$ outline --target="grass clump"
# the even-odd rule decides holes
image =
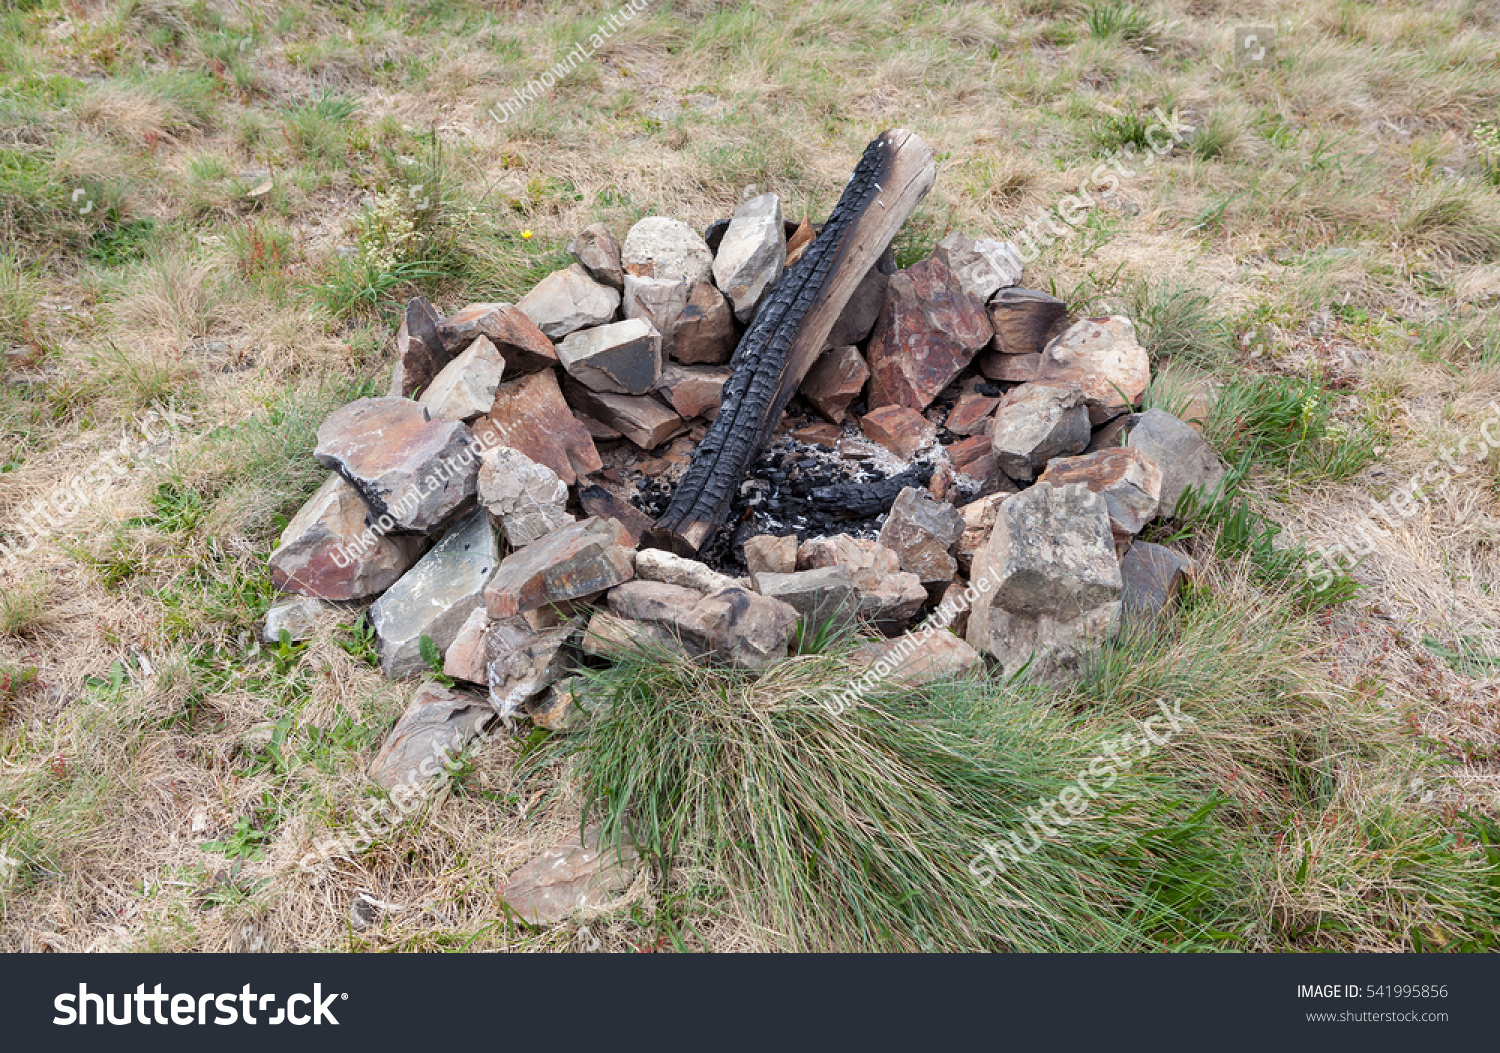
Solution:
[[[1134,4],[1117,0],[1092,3],[1085,9],[1083,21],[1091,37],[1101,40],[1117,39],[1140,45],[1148,45],[1153,42],[1157,34],[1149,15]]]
[[[51,621],[50,603],[52,590],[50,582],[42,578],[33,577],[9,588],[0,588],[0,635],[21,638],[32,636]]]
[[[988,862],[982,844],[1025,844],[1028,809],[1058,795],[1098,753],[1099,742],[1067,716],[999,683],[953,683],[925,697],[892,689],[836,716],[819,702],[820,693],[848,678],[851,668],[832,655],[805,656],[780,664],[759,678],[642,652],[591,678],[607,710],[565,747],[577,757],[588,812],[602,811],[606,838],[629,835],[665,879],[679,866],[705,868],[726,887],[729,899],[779,945],[798,950],[1118,950],[1205,939],[1218,915],[1217,878],[1231,868],[1210,803],[1148,773],[1121,775],[1094,816],[1086,814],[1028,854],[1017,854],[989,884],[980,881]]]

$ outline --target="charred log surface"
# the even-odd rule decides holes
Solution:
[[[774,427],[850,296],[936,177],[930,150],[915,135],[896,129],[871,141],[820,235],[782,277],[762,303],[731,359],[733,374],[725,386],[720,412],[700,444],[665,512],[641,543],[693,557],[728,520],[745,474],[767,444]]]

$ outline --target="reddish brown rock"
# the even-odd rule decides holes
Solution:
[[[971,392],[962,394],[949,414],[945,423],[947,430],[957,435],[971,436],[986,433],[990,425],[989,416],[999,402],[999,398]]]
[[[494,713],[483,700],[471,693],[427,683],[422,685],[388,737],[369,769],[370,779],[386,789],[404,786],[413,789],[442,779],[446,767],[483,728]]]
[[[1066,324],[1067,308],[1064,302],[1040,291],[1021,288],[1005,288],[1000,290],[989,303],[988,314],[994,332],[993,349],[999,354],[1019,355],[1040,353],[1047,341]]]
[[[485,447],[509,446],[553,470],[565,484],[572,485],[578,476],[600,471],[602,463],[588,430],[573,415],[558,386],[555,374],[549,370],[500,384],[490,414],[474,423],[474,434]]]
[[[569,378],[565,388],[568,401],[575,407],[604,424],[622,433],[627,440],[644,450],[654,449],[683,427],[683,419],[651,396],[633,396],[591,391]]]
[[[1140,401],[1150,381],[1149,356],[1136,340],[1134,327],[1130,320],[1121,316],[1082,319],[1046,345],[1037,376],[1037,380],[1075,383],[1083,390],[1091,424],[1097,425],[1127,412]]]
[[[843,423],[849,405],[859,397],[870,374],[864,358],[856,346],[848,345],[827,349],[813,365],[802,382],[800,392],[814,407],[830,421],[836,424]]]
[[[1019,354],[1003,354],[988,350],[981,353],[979,357],[979,367],[982,374],[990,379],[1003,382],[1022,383],[1037,379],[1042,359],[1041,353]]]
[[[885,447],[903,459],[910,459],[914,454],[928,445],[936,438],[938,428],[916,411],[900,405],[887,405],[871,411],[861,419],[860,426],[866,436]]]
[[[792,266],[814,239],[816,235],[810,220],[804,218],[787,240],[786,247],[786,267]]]
[[[460,349],[446,344],[439,331],[439,315],[426,298],[418,297],[410,301],[405,309],[396,338],[397,361],[389,394],[408,398],[420,389],[425,389]]]
[[[805,443],[832,449],[837,447],[843,436],[843,430],[837,425],[825,423],[821,423],[794,429],[791,433],[792,438]]]
[[[593,440],[597,442],[606,442],[624,439],[622,433],[574,409],[573,416],[583,426]]]
[[[321,464],[337,471],[352,484],[370,508],[372,519],[388,531],[423,533],[440,524],[474,493],[478,471],[477,452],[471,430],[460,421],[428,419],[426,408],[405,398],[386,397],[356,400],[331,414],[318,430],[314,455]]]
[[[580,503],[589,516],[605,518],[617,521],[625,528],[632,545],[638,545],[641,535],[654,524],[651,518],[631,504],[622,496],[599,484],[594,484],[580,488],[578,495]]]
[[[569,250],[595,280],[618,290],[623,290],[623,269],[621,259],[621,245],[603,222],[593,224],[583,230],[569,246]]]
[[[1079,456],[1053,459],[1038,481],[1051,483],[1055,488],[1076,483],[1104,496],[1113,533],[1118,537],[1136,534],[1157,514],[1162,484],[1162,472],[1148,456],[1135,448],[1113,448]]]
[[[347,481],[333,473],[288,523],[269,559],[273,582],[280,591],[335,601],[360,600],[384,592],[415,563],[423,545],[422,539],[408,536],[385,536],[367,527],[368,506]]]
[[[735,330],[732,309],[724,296],[711,282],[700,282],[691,288],[685,305],[675,317],[669,343],[674,358],[684,364],[722,364],[729,360],[735,345]]]
[[[749,572],[752,576],[758,573],[789,573],[797,569],[798,543],[796,534],[782,536],[760,535],[748,539],[744,544],[744,557]]]
[[[553,925],[580,911],[593,911],[605,906],[632,882],[637,866],[637,852],[628,842],[617,846],[601,842],[599,827],[595,826],[580,837],[576,832],[515,871],[501,890],[501,897],[512,911],[530,925]]]
[[[508,374],[530,372],[556,365],[558,361],[553,344],[528,316],[513,305],[504,303],[479,303],[470,306],[438,322],[438,330],[450,354],[456,354],[480,335],[487,337],[503,357]]]
[[[591,518],[563,528],[504,558],[484,592],[489,617],[498,620],[550,605],[569,603],[597,594],[633,576],[634,547],[625,528],[615,520]]]
[[[655,391],[684,419],[702,417],[711,420],[717,415],[721,400],[723,387],[732,373],[727,367],[703,366],[692,367],[668,363],[655,387]]]
[[[989,435],[980,434],[954,443],[945,448],[955,471],[974,479],[982,481],[993,477],[999,470]]]
[[[940,260],[926,260],[891,277],[885,304],[870,340],[868,362],[871,373],[869,401],[872,408],[897,404],[920,412],[966,367],[976,352],[992,339],[993,333],[982,303],[966,291]]]

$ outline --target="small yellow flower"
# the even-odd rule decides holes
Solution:
[[[521,234],[522,240],[529,240],[533,237],[533,232],[529,230],[524,230]]]

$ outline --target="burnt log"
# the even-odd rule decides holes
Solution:
[[[693,557],[726,522],[745,473],[768,443],[784,408],[826,343],[828,335],[855,290],[936,178],[933,154],[916,134],[899,129],[885,132],[869,144],[821,233],[768,293],[729,361],[733,374],[725,385],[720,412],[695,452],[664,514],[642,540],[642,544]]]

